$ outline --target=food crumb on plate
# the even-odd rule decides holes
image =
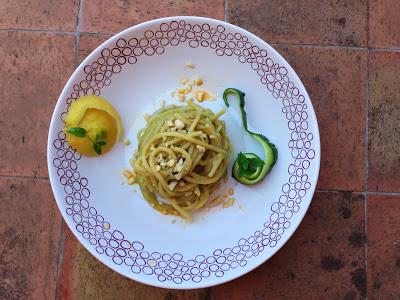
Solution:
[[[195,65],[193,63],[189,62],[187,62],[186,64],[185,62],[185,67],[193,69],[195,68]]]
[[[171,224],[172,224],[176,223],[176,219],[172,219],[174,220],[171,220]]]
[[[235,200],[234,198],[230,197],[226,200],[226,201],[222,203],[222,207],[225,208],[231,207],[234,204]]]
[[[193,101],[195,100],[199,102],[209,101],[216,100],[215,95],[205,90],[195,89],[197,87],[203,86],[204,82],[202,78],[198,74],[194,78],[190,78],[185,75],[179,81],[179,83],[184,86],[175,88],[175,90],[171,92],[171,97],[176,97],[180,102],[189,101]],[[194,64],[189,63],[185,65],[193,66],[194,69]]]
[[[110,224],[106,222],[104,223],[103,224],[103,228],[107,230],[110,229]]]
[[[127,137],[124,141],[124,143],[127,147],[128,146],[132,143],[131,142]]]
[[[180,83],[183,85],[185,85],[189,82],[189,78],[186,76],[184,76],[184,77],[180,79]]]
[[[209,93],[205,90],[194,89],[192,93],[193,98],[197,100],[197,101],[201,103],[202,102],[209,100],[215,100],[215,97]]]
[[[129,185],[133,185],[135,182],[136,178],[136,174],[135,174],[131,171],[127,169],[126,169],[122,172],[122,176],[123,175],[128,179],[128,183]]]
[[[203,80],[198,76],[196,76],[194,80],[194,84],[196,84],[196,86],[200,86],[203,85]]]

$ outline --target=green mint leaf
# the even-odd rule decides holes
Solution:
[[[243,177],[244,173],[243,169],[242,168],[241,169],[239,165],[238,171],[238,175],[239,177]]]
[[[253,165],[249,165],[249,169],[248,167],[247,172],[251,174],[257,171],[257,166]]]
[[[106,142],[104,141],[99,141],[96,143],[100,146],[102,146],[106,145]]]
[[[246,170],[244,173],[244,177],[249,177],[253,175],[256,171],[256,170],[253,171],[249,169],[250,170]]]
[[[85,137],[87,132],[84,128],[78,127],[72,127],[68,129],[67,132],[68,133],[75,136],[80,137]]]
[[[238,155],[237,160],[239,168],[238,169],[238,176],[241,177],[245,174],[248,168],[248,161],[245,155],[241,152]]]
[[[93,146],[94,151],[98,154],[100,155],[101,153],[101,147],[98,143],[94,143]]]
[[[258,157],[254,157],[256,158],[250,158],[249,161],[249,165],[251,165],[257,167],[261,167],[265,164],[263,160],[262,160]]]
[[[238,168],[237,172],[239,177],[248,177],[252,175],[257,172],[257,169],[261,168],[265,164],[264,161],[254,154],[252,154],[256,157],[247,157],[245,153],[240,152],[238,155],[237,160]]]
[[[105,131],[103,130],[101,130],[97,132],[95,136],[95,140],[96,142],[100,140],[100,139],[104,137],[104,135]]]
[[[239,167],[244,170],[247,170],[248,168],[249,161],[248,160],[245,155],[241,152],[238,155],[237,159],[238,161]]]

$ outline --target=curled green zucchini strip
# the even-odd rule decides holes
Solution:
[[[248,185],[252,185],[262,181],[271,170],[277,161],[278,156],[278,152],[275,145],[268,140],[268,138],[261,134],[255,133],[249,130],[247,126],[247,115],[245,109],[245,93],[235,88],[227,88],[223,94],[223,99],[227,107],[229,107],[229,102],[227,97],[230,93],[236,95],[239,101],[239,105],[243,127],[248,134],[262,145],[264,153],[264,161],[254,153],[244,153],[240,152],[234,163],[232,171],[232,176],[241,183]]]

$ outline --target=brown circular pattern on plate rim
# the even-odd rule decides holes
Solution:
[[[82,157],[68,145],[64,132],[59,132],[53,143],[56,155],[51,160],[63,189],[67,215],[73,220],[76,229],[94,248],[98,254],[108,256],[117,265],[126,265],[135,274],[143,274],[155,276],[159,282],[170,281],[178,285],[185,281],[197,283],[210,276],[223,277],[228,270],[246,266],[248,258],[257,256],[267,247],[274,248],[287,228],[291,227],[290,218],[300,210],[300,204],[311,186],[307,172],[315,155],[313,147],[313,134],[309,130],[307,107],[304,96],[289,78],[287,69],[272,60],[267,51],[252,44],[246,36],[240,33],[227,31],[223,25],[215,26],[205,23],[188,22],[182,20],[161,23],[156,31],[148,30],[141,36],[128,39],[121,38],[116,41],[113,48],[104,48],[97,59],[83,68],[85,78],[73,85],[73,91],[65,101],[68,109],[71,103],[82,95],[100,95],[101,89],[111,84],[112,75],[120,72],[125,64],[135,64],[141,55],[162,55],[167,47],[187,43],[191,48],[208,47],[219,56],[236,56],[240,63],[247,64],[259,75],[262,84],[272,93],[273,97],[281,101],[283,113],[286,119],[291,135],[288,145],[293,160],[287,169],[289,180],[282,186],[280,198],[271,205],[269,219],[249,237],[239,239],[237,243],[231,247],[223,249],[216,249],[209,255],[200,254],[192,258],[185,259],[181,253],[170,253],[148,252],[140,241],[128,241],[122,232],[116,229],[112,231],[110,223],[90,204],[90,191],[87,187],[88,179],[81,176],[78,170],[78,162]],[[62,121],[66,111],[59,114]]]

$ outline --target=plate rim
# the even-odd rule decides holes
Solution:
[[[47,160],[49,179],[55,202],[56,202],[64,221],[83,247],[100,262],[109,268],[127,278],[148,285],[161,288],[178,289],[176,290],[206,288],[222,284],[238,278],[252,271],[270,259],[291,239],[298,228],[303,221],[313,199],[316,189],[320,171],[321,157],[321,150],[319,126],[314,107],[308,92],[303,82],[297,73],[284,57],[267,42],[244,28],[238,26],[224,21],[206,17],[194,16],[168,16],[170,17],[159,18],[140,23],[125,29],[113,35],[98,46],[77,66],[65,84],[55,104],[48,130],[47,151]],[[210,282],[202,283],[192,283],[187,286],[169,284],[168,281],[162,282],[154,280],[145,280],[143,276],[129,276],[121,271],[112,263],[99,258],[101,256],[90,247],[86,246],[87,242],[82,236],[77,234],[63,208],[57,199],[55,187],[56,183],[54,173],[51,166],[50,156],[52,144],[53,130],[57,121],[56,111],[58,111],[67,92],[70,87],[81,73],[82,69],[95,55],[99,50],[117,40],[129,32],[140,30],[148,26],[163,22],[169,22],[177,19],[198,22],[206,22],[219,23],[237,31],[244,33],[253,39],[258,43],[264,45],[286,64],[286,68],[290,69],[296,77],[304,91],[310,101],[312,114],[310,116],[312,121],[315,125],[315,152],[316,176],[310,181],[311,187],[309,190],[310,200],[307,205],[299,214],[299,222],[293,228],[293,230],[288,237],[275,247],[264,257],[261,256],[255,263],[250,266],[242,268],[232,274],[217,278]]]

